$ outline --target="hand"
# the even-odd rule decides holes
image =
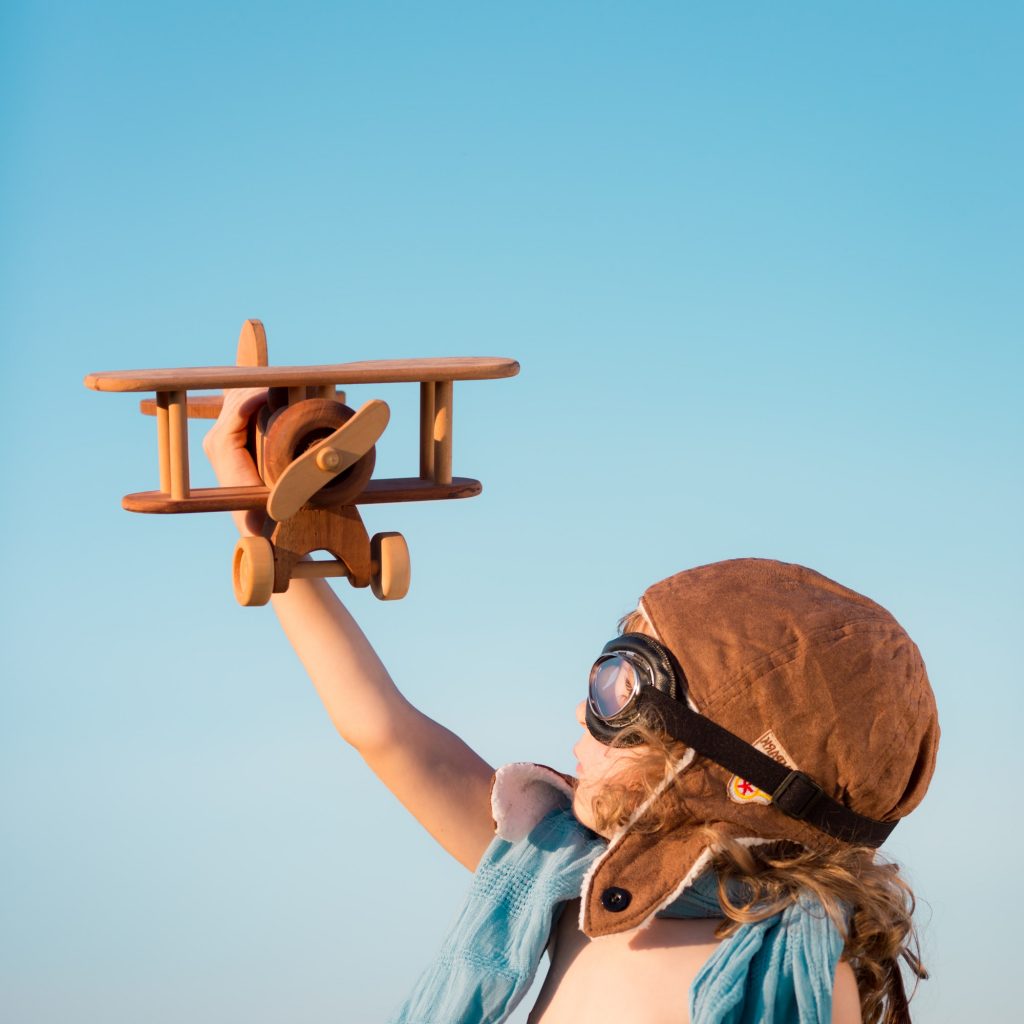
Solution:
[[[259,486],[263,483],[247,447],[249,421],[267,400],[266,389],[241,388],[225,390],[222,409],[216,421],[203,440],[203,449],[209,460],[219,483],[223,486]],[[236,523],[242,533],[260,533],[265,518],[260,512],[234,513]]]

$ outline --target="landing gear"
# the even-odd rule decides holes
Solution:
[[[371,590],[379,600],[398,600],[405,597],[409,589],[411,573],[409,552],[407,544],[402,534],[395,532],[376,533],[371,539],[370,545],[371,567]]]
[[[272,544],[262,536],[246,536],[238,541],[234,550],[232,566],[232,574],[235,597],[242,606],[260,606],[268,603],[274,589],[274,553]]]

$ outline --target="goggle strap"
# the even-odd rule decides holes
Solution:
[[[692,710],[684,703],[653,689],[644,689],[644,702],[657,710],[667,731],[703,756],[771,795],[773,805],[790,817],[804,822],[840,840],[870,847],[882,846],[898,822],[883,822],[861,815],[827,795],[811,777],[778,762],[708,718]]]

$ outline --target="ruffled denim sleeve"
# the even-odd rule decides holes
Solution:
[[[607,847],[605,841],[581,825],[565,806],[547,813],[522,839],[493,839],[479,864],[468,893],[437,955],[420,977],[412,993],[392,1019],[390,1024],[501,1024],[530,989],[561,904],[579,896],[584,874]],[[690,990],[690,1024],[830,1024],[833,980],[843,945],[842,935],[817,902],[807,897],[767,920],[743,926],[722,942],[697,975]],[[665,911],[663,916],[703,917],[715,914],[717,882],[712,874],[698,878],[684,895]]]
[[[495,1024],[506,1019],[530,987],[547,944],[557,909],[566,901],[578,897],[584,872],[605,848],[606,843],[579,823],[567,809],[558,809],[547,814],[524,838],[514,843],[494,838],[477,867],[470,890],[437,956],[421,976],[410,996],[392,1019],[392,1024]]]
[[[816,900],[806,897],[791,905],[782,913],[757,923],[743,925],[735,934],[723,941],[693,980],[689,1003],[691,1024],[831,1024],[833,983],[844,942],[841,933]]]

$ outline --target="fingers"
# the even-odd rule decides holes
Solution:
[[[267,399],[267,390],[262,388],[241,388],[225,390],[223,404],[215,426],[217,430],[226,433],[240,433],[246,430],[249,420]]]
[[[267,398],[267,390],[261,388],[225,389],[222,407],[217,419],[203,439],[203,448],[208,457],[215,463],[215,470],[222,454],[230,456],[235,450],[245,449],[248,436],[248,425],[251,418]]]
[[[267,388],[238,388],[224,391],[224,400],[221,415],[234,421],[241,420],[244,425],[260,406],[267,401]]]

